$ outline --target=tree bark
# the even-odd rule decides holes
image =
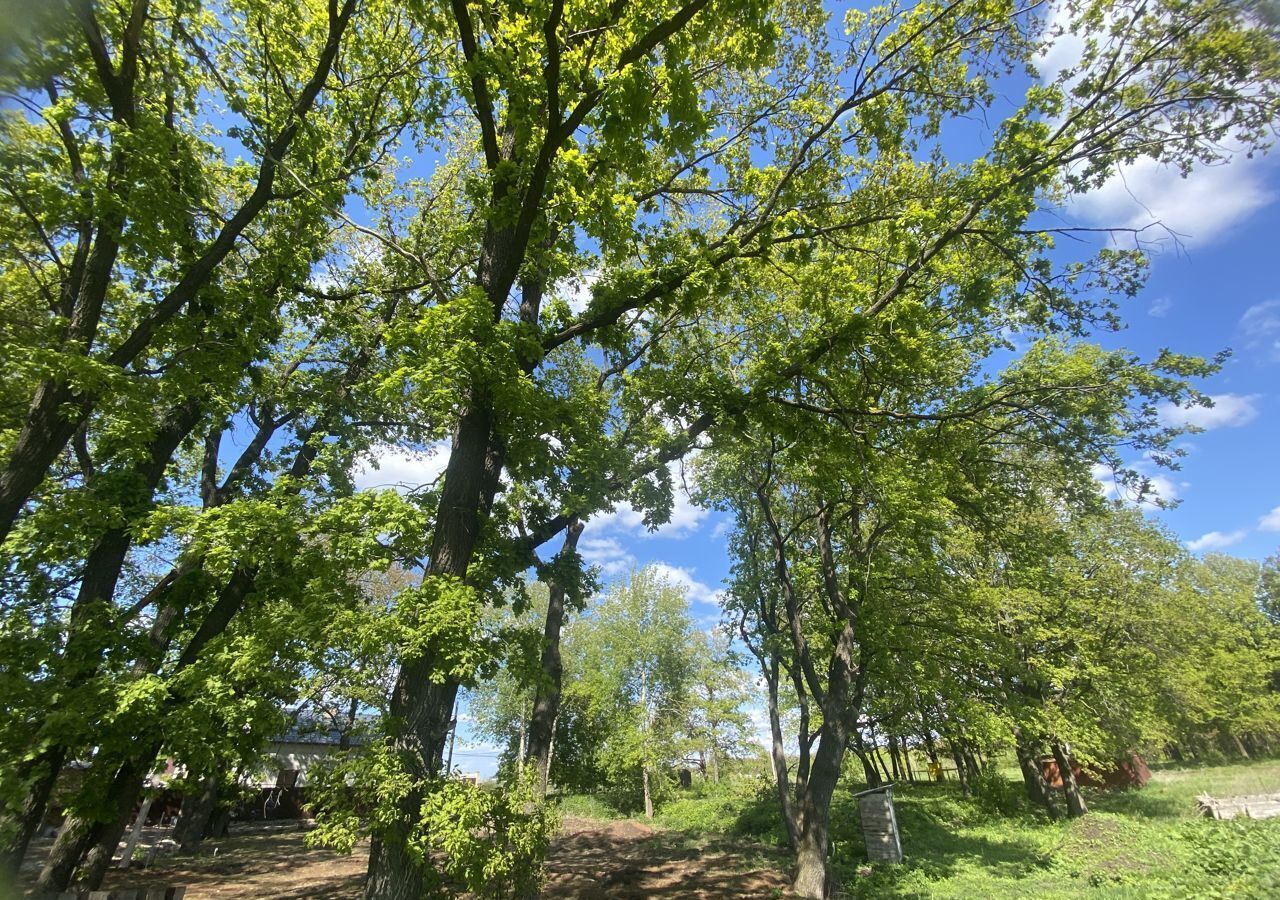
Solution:
[[[779,663],[776,656],[771,656],[769,662],[769,667],[764,673],[768,688],[768,709],[771,733],[771,741],[770,752],[776,787],[791,849],[798,854],[800,834],[799,823],[796,810],[792,800],[785,750],[785,741],[781,727],[778,689],[779,671]]]
[[[154,742],[116,767],[106,792],[104,804],[107,813],[105,818],[97,820],[82,815],[70,814],[35,885],[35,893],[57,893],[67,890],[79,867],[80,873],[79,883],[87,890],[98,890],[126,828],[133,818],[132,812],[145,778],[160,749],[160,742]]]
[[[184,799],[174,831],[173,838],[183,852],[190,853],[196,851],[207,834],[210,823],[216,810],[219,792],[219,781],[217,773],[212,773],[201,779],[198,791],[188,794]]]
[[[1055,739],[1052,743],[1054,757],[1058,764],[1063,786],[1063,793],[1066,803],[1068,816],[1074,818],[1081,817],[1088,813],[1088,809],[1081,793],[1071,765],[1071,757],[1069,744]]]
[[[17,874],[30,842],[42,820],[57,779],[66,760],[66,749],[59,745],[50,745],[33,759],[19,766],[19,778],[28,783],[22,802],[0,820],[0,834],[8,833],[10,837],[0,847],[0,883],[16,883]]]
[[[485,398],[473,398],[458,421],[446,470],[426,577],[465,578],[479,533],[482,506],[487,507],[497,489],[500,461],[494,462],[491,444],[492,415]],[[390,714],[393,724],[392,745],[419,786],[440,771],[454,703],[459,683],[450,677],[439,681],[434,658],[429,654],[403,662],[391,697]],[[404,843],[403,825],[417,819],[421,807],[422,787],[413,788],[398,805],[402,826],[372,838],[365,892],[366,900],[418,900],[425,892],[424,872]]]
[[[839,778],[849,731],[849,724],[837,710],[829,710],[832,715],[823,722],[819,746],[814,758],[804,798],[802,822],[796,855],[797,866],[792,888],[798,897],[822,899],[825,895],[827,882],[827,857],[829,849],[829,825],[831,801]]]
[[[645,817],[651,820],[654,815],[654,810],[650,788],[650,770],[647,763],[642,765],[642,786]]]
[[[540,663],[541,677],[537,685],[528,732],[527,759],[534,764],[538,776],[540,793],[546,797],[550,770],[551,749],[562,690],[563,668],[560,647],[564,618],[566,587],[561,579],[553,578],[548,583],[548,606],[544,627],[543,644]],[[576,547],[584,526],[578,519],[569,524],[560,554],[560,564],[567,564],[568,557],[576,553]]]

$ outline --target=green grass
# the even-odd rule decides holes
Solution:
[[[1280,792],[1280,760],[1221,766],[1160,768],[1146,789],[1118,792],[1085,791],[1092,812],[1083,819],[1053,823],[1021,799],[1021,785],[1010,780],[994,783],[982,800],[962,797],[953,783],[896,786],[895,801],[906,861],[900,866],[866,864],[853,792],[862,786],[852,783],[838,791],[832,810],[832,871],[846,897],[969,898],[992,900],[1035,898],[1280,898],[1280,820],[1218,822],[1200,817],[1196,810],[1196,797]],[[721,834],[780,844],[784,838],[772,791],[764,778],[740,778],[730,784],[699,786],[660,805],[655,825],[690,835]]]

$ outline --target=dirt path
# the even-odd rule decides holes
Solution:
[[[595,898],[748,898],[780,896],[787,883],[769,849],[721,839],[691,843],[688,837],[674,832],[656,832],[643,824],[631,821],[603,822],[566,818],[560,838],[554,843],[548,862],[548,881],[543,897],[588,900]]]
[[[567,818],[550,852],[545,897],[572,900],[662,898],[706,898],[716,900],[781,896],[787,883],[777,854],[766,847],[723,839],[695,839],[681,833],[656,831],[632,820],[607,822]],[[142,873],[113,870],[103,888],[186,886],[186,900],[359,900],[367,862],[367,846],[360,846],[349,856],[306,848],[301,830],[280,830],[236,835],[208,843],[207,852],[198,857],[171,857]]]

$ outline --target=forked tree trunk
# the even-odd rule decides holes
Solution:
[[[1078,783],[1071,766],[1070,745],[1055,739],[1052,743],[1054,757],[1058,764],[1063,786],[1063,793],[1066,803],[1068,816],[1074,818],[1084,816],[1089,811],[1080,791]]]
[[[541,674],[536,690],[532,714],[529,722],[527,755],[539,776],[539,790],[544,797],[547,792],[551,759],[551,750],[562,691],[563,666],[560,648],[567,588],[561,580],[552,577],[548,583],[548,606],[544,627],[543,644],[540,662]],[[568,527],[563,545],[559,555],[563,560],[574,553],[584,527],[582,522],[574,520]]]
[[[71,813],[58,836],[35,886],[35,893],[59,893],[67,890],[79,870],[79,884],[90,891],[98,889],[129,823],[145,777],[160,748],[158,742],[145,747],[135,756],[122,762],[116,769],[107,788],[103,804],[107,815],[99,820]]]
[[[1015,731],[1015,748],[1027,795],[1032,802],[1043,807],[1052,820],[1057,820],[1061,815],[1055,800],[1054,794],[1044,777],[1035,745],[1019,731]]]

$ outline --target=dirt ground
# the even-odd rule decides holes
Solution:
[[[713,839],[694,842],[679,833],[656,831],[634,821],[604,822],[567,818],[548,858],[548,882],[543,897],[571,900],[662,898],[740,898],[781,896],[787,882],[775,852],[749,843]],[[199,856],[162,858],[146,871],[112,870],[102,888],[186,886],[186,900],[355,900],[360,896],[367,859],[367,846],[360,846],[349,856],[306,848],[301,829],[277,829],[236,834],[211,842]]]

